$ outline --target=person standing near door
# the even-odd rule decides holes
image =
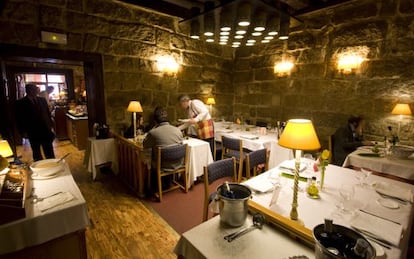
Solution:
[[[33,84],[28,84],[25,86],[26,92],[26,96],[16,101],[16,117],[18,129],[21,135],[28,138],[32,149],[33,157],[34,161],[42,160],[43,158],[41,151],[42,148],[45,158],[55,158],[53,147],[53,141],[55,137],[53,130],[53,124],[49,108],[45,99],[37,96],[39,93],[39,88]]]

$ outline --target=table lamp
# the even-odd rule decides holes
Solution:
[[[215,101],[214,97],[209,97],[206,102],[207,106],[208,104],[210,108],[210,113],[212,118],[213,117],[212,110],[212,105],[216,104],[215,103]]]
[[[13,152],[7,140],[0,140],[0,172],[9,166],[9,162],[7,158],[13,155]]]
[[[398,129],[398,137],[400,133],[400,126],[403,114],[404,115],[411,115],[412,113],[409,104],[405,104],[400,103],[396,104],[391,113],[392,114],[397,115],[401,115],[399,116]]]
[[[141,105],[139,101],[130,101],[130,102],[127,109],[128,112],[132,112],[133,114],[133,122],[134,136],[134,140],[136,140],[136,129],[137,131],[136,124],[136,113],[139,112],[143,112],[142,106]]]
[[[288,148],[293,149],[295,153],[295,167],[294,182],[293,195],[292,208],[290,214],[290,218],[293,220],[298,220],[298,214],[297,210],[298,204],[297,200],[298,190],[299,171],[300,165],[300,159],[302,155],[302,151],[305,150],[309,151],[314,150],[318,150],[321,146],[317,136],[313,125],[311,121],[306,119],[292,119],[288,121],[286,126],[278,142],[280,146]]]

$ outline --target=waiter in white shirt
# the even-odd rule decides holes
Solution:
[[[201,139],[205,141],[209,142],[212,154],[213,154],[214,144],[214,128],[213,121],[208,109],[205,105],[201,100],[195,99],[191,100],[188,95],[181,95],[178,99],[182,108],[188,111],[188,121],[178,127],[182,130],[187,129],[187,134],[192,136],[196,136]]]

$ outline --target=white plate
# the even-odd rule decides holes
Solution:
[[[373,241],[368,240],[374,248],[376,251],[376,257],[374,257],[378,259],[381,258],[386,258],[385,252],[383,248],[378,244]]]
[[[378,200],[377,198],[377,203],[387,208],[392,209],[398,209],[400,207],[398,203],[397,202],[390,199],[386,199],[380,198]]]
[[[45,180],[57,177],[62,170],[58,171],[54,174],[46,176],[43,176],[36,173],[32,173],[31,178],[34,180]]]

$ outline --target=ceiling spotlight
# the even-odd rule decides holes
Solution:
[[[244,30],[238,30],[237,29],[236,34],[241,35],[247,34],[246,33],[246,31]]]
[[[231,33],[228,31],[222,31],[221,30],[220,35],[228,35]]]
[[[262,32],[254,32],[253,31],[252,36],[261,36],[262,34]]]
[[[214,42],[214,39],[212,38],[208,38],[207,37],[206,42]]]
[[[250,25],[251,7],[249,3],[247,2],[243,2],[239,4],[238,9],[237,18],[237,22],[239,26],[248,26]]]
[[[239,45],[232,45],[233,48],[237,48],[241,46]]]
[[[280,27],[280,18],[278,14],[272,16],[267,20],[267,24],[266,26],[268,31],[268,35],[277,35]]]
[[[255,44],[253,43],[246,43],[246,46],[253,46]]]
[[[219,44],[222,45],[226,45],[228,43],[225,41],[220,41]]]
[[[254,31],[263,31],[265,30],[266,20],[266,13],[262,10],[260,10],[256,12],[254,18]]]
[[[238,41],[231,43],[234,45],[240,45],[242,43],[240,42],[236,42]]]
[[[289,36],[290,18],[289,14],[283,11],[281,11],[280,25],[279,38],[279,39],[283,40],[287,40]]]
[[[242,35],[235,35],[234,38],[237,39],[241,39],[245,37]]]
[[[215,19],[213,11],[208,13],[206,13],[204,17],[204,35],[210,37],[214,35],[215,27]],[[205,6],[204,9],[205,12],[210,10],[214,8],[214,2],[212,1],[207,1],[204,6]]]
[[[248,39],[247,42],[250,43],[255,43],[257,41],[253,39]]]
[[[272,36],[265,36],[264,39],[267,40],[271,40],[275,38]]]
[[[227,35],[223,36],[220,36],[220,40],[224,40],[225,38],[225,40],[229,39],[229,36],[225,36]]]
[[[200,37],[200,24],[198,20],[192,20],[191,23],[190,33],[190,37],[193,39],[199,39]]]
[[[269,43],[271,41],[269,40],[265,40],[267,39],[263,40],[262,39],[261,43]]]
[[[229,7],[223,7],[220,13],[220,31],[229,31],[231,30],[232,22],[232,9]]]

